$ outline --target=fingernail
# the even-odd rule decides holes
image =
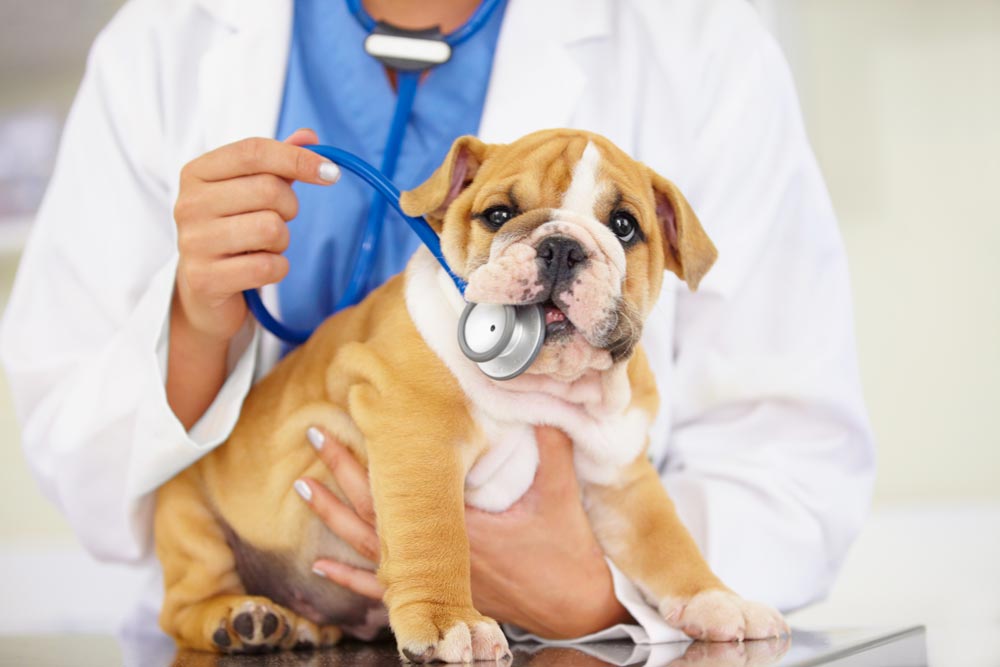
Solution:
[[[312,572],[316,575],[323,578],[327,578],[326,574],[324,571],[317,567],[313,567]]]
[[[319,171],[319,176],[320,180],[331,184],[338,181],[341,173],[339,167],[334,163],[330,161],[325,161],[320,164]]]
[[[300,479],[294,482],[293,487],[300,497],[307,502],[311,501],[312,497],[312,491],[305,481]]]
[[[324,437],[321,431],[315,427],[310,427],[307,431],[307,438],[311,445],[317,450],[321,449],[324,443]]]

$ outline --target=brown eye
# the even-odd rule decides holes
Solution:
[[[493,206],[477,216],[489,228],[494,231],[498,229],[515,216],[514,212],[510,207],[504,206]]]
[[[635,237],[638,224],[634,216],[626,211],[618,210],[612,214],[609,226],[611,230],[620,240],[624,244],[628,243]]]

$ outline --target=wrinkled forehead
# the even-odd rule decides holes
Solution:
[[[502,199],[523,211],[538,208],[563,208],[594,217],[603,217],[602,212],[624,202],[641,209],[649,189],[649,181],[640,164],[634,161],[614,145],[600,137],[575,133],[543,135],[530,135],[511,144],[497,147],[475,180],[482,185],[475,197],[477,204],[490,205],[496,200]]]

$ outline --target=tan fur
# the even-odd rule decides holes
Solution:
[[[232,536],[287,567],[283,577],[347,608],[358,601],[332,583],[308,573],[316,557],[333,555],[354,566],[373,567],[371,562],[333,537],[291,489],[294,479],[314,477],[338,492],[331,475],[304,440],[307,427],[320,425],[341,441],[369,468],[381,551],[378,576],[388,590],[384,599],[399,646],[411,658],[465,659],[470,643],[477,658],[492,658],[507,647],[495,624],[472,608],[469,553],[464,524],[464,479],[471,466],[488,445],[454,376],[419,335],[404,304],[405,275],[395,277],[357,306],[333,316],[302,346],[290,354],[248,394],[239,422],[228,441],[159,489],[155,524],[157,552],[164,569],[166,593],[160,624],[183,646],[209,650],[245,650],[260,646],[286,648],[311,636],[313,643],[335,642],[340,633],[262,597],[249,595],[236,570]],[[687,203],[671,185],[597,135],[567,129],[532,134],[510,146],[489,146],[469,137],[457,140],[441,168],[423,185],[403,195],[403,206],[410,214],[426,214],[441,232],[446,255],[458,274],[467,274],[488,252],[493,235],[471,220],[471,214],[514,198],[522,211],[557,207],[587,142],[595,142],[602,154],[602,177],[616,183],[616,197],[638,217],[648,241],[630,251],[624,297],[643,320],[658,297],[665,265],[694,287],[716,254]],[[611,485],[584,487],[596,535],[613,560],[659,604],[668,599],[686,604],[707,591],[728,592],[710,571],[677,516],[654,470],[641,455]],[[640,347],[627,363],[632,402],[652,419],[658,403],[654,379]],[[680,242],[672,248],[656,212],[657,196],[667,197],[675,212]],[[254,637],[244,637],[233,627],[240,612],[254,618]],[[268,612],[279,619],[269,636],[259,631]],[[597,215],[608,216],[615,201],[602,199]],[[220,627],[230,642],[222,647],[217,640]]]

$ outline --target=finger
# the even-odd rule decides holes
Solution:
[[[269,174],[257,174],[232,179],[204,186],[192,197],[195,201],[190,204],[190,208],[197,208],[205,217],[219,217],[235,215],[261,210],[274,210],[286,221],[293,219],[298,211],[298,199],[289,183],[283,179]]]
[[[178,271],[178,278],[183,279],[191,290],[200,294],[225,298],[244,290],[260,288],[264,285],[280,282],[288,272],[288,260],[282,255],[266,252],[255,252],[222,259],[214,259],[210,261],[198,261],[185,263],[182,270]]]
[[[339,500],[325,485],[310,479],[300,479],[295,482],[295,489],[334,534],[342,539],[364,558],[377,563],[379,559],[379,541],[374,528],[358,516],[354,511]]]
[[[330,437],[322,428],[312,427],[307,430],[307,439],[317,451],[321,459],[333,474],[338,486],[344,494],[358,516],[371,525],[375,526],[375,513],[367,471],[356,459],[350,451],[335,439]]]
[[[318,575],[331,580],[340,585],[360,595],[376,600],[382,600],[386,591],[374,573],[359,568],[355,568],[333,560],[321,559],[314,563],[313,572]]]
[[[293,144],[262,138],[249,138],[218,148],[203,155],[185,166],[181,177],[195,177],[205,181],[221,181],[254,174],[270,174],[282,178],[318,184],[329,184],[336,181],[340,171],[334,163],[312,151]]]
[[[197,224],[185,225],[179,232],[178,244],[181,253],[187,257],[198,257],[221,258],[250,252],[263,251],[282,254],[287,248],[290,240],[287,224],[276,211],[262,210],[217,219]]]

